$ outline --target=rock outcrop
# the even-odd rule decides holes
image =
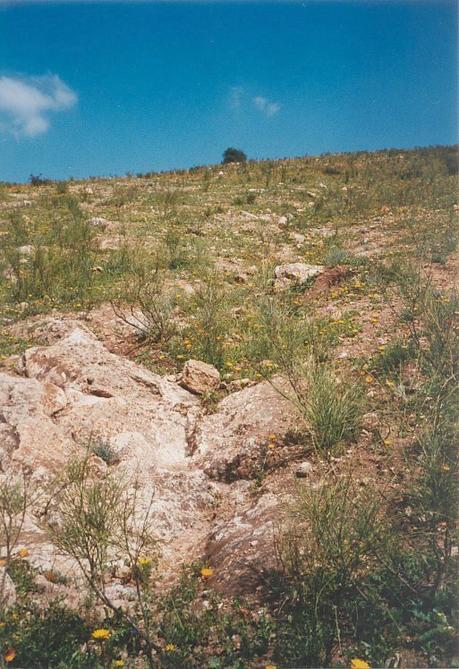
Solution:
[[[259,458],[260,446],[272,434],[282,435],[293,426],[291,405],[276,390],[269,382],[263,382],[232,394],[225,398],[218,404],[216,412],[203,417],[196,427],[194,459],[212,479],[229,482],[242,478],[248,479],[253,478],[253,467]],[[277,384],[282,385],[282,380],[276,379]]]
[[[140,515],[152,501],[156,535],[161,542],[164,561],[177,573],[177,563],[191,561],[210,549],[213,561],[225,570],[229,564],[227,554],[244,563],[249,535],[256,533],[256,544],[252,537],[249,554],[261,564],[268,542],[272,547],[272,537],[268,528],[264,497],[255,500],[250,490],[253,468],[260,456],[260,450],[273,432],[280,437],[294,424],[291,405],[266,381],[235,392],[221,400],[212,414],[206,414],[198,396],[220,386],[218,370],[197,361],[190,361],[179,381],[174,377],[162,377],[108,350],[85,325],[78,321],[46,319],[46,325],[34,324],[46,345],[30,347],[15,364],[14,371],[7,365],[6,372],[0,372],[0,450],[1,476],[9,477],[26,469],[38,483],[52,480],[73,456],[83,456],[90,451],[92,465],[101,473],[112,467],[136,488]],[[43,573],[58,569],[72,576],[76,573],[50,542],[39,519],[42,509],[31,509],[25,520],[21,542],[29,548],[29,561]],[[221,517],[217,512],[223,505],[226,510]],[[241,581],[247,578],[240,567]]]

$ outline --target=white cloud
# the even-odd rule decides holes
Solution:
[[[281,108],[281,104],[278,102],[272,101],[265,97],[266,96],[259,95],[252,97],[248,91],[242,86],[232,86],[229,91],[229,105],[232,110],[248,110],[250,106],[255,107],[260,112],[266,116],[271,117],[277,114]]]
[[[77,94],[70,88],[56,75],[46,75],[33,77],[16,77],[0,76],[0,131],[18,137],[24,136],[33,137],[46,132],[50,126],[49,114],[69,109],[77,102]]]
[[[271,117],[272,116],[278,113],[281,108],[280,103],[268,100],[265,96],[255,96],[252,101],[256,108],[267,116]]]
[[[240,109],[243,100],[244,92],[243,87],[239,86],[233,86],[230,91],[230,105],[232,109]]]

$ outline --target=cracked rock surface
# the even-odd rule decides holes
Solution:
[[[48,319],[43,339],[47,345],[28,348],[13,371],[0,372],[0,442],[1,476],[10,476],[25,466],[37,482],[52,480],[73,456],[83,456],[88,448],[103,444],[116,455],[115,462],[109,465],[94,454],[94,465],[104,471],[108,466],[118,468],[121,475],[138,485],[139,514],[147,507],[152,497],[156,536],[161,540],[164,565],[176,572],[178,563],[190,561],[204,555],[218,568],[222,582],[230,575],[235,588],[249,587],[253,580],[253,563],[265,563],[263,555],[272,553],[272,534],[270,526],[278,500],[272,492],[255,498],[251,490],[251,468],[261,444],[273,431],[280,435],[292,426],[292,410],[271,385],[265,382],[237,391],[221,400],[212,414],[206,414],[197,395],[183,388],[175,377],[162,377],[108,350],[85,325],[78,321]],[[30,562],[40,570],[58,568],[72,575],[72,567],[52,545],[37,520],[37,511],[32,509],[25,522],[22,541],[30,551]]]

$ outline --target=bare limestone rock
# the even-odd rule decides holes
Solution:
[[[197,394],[217,388],[220,383],[219,371],[199,361],[189,361],[184,381],[194,392],[187,391],[172,377],[161,377],[122,357],[112,353],[80,321],[48,318],[33,323],[34,331],[45,344],[27,349],[15,371],[0,373],[0,458],[3,476],[11,477],[27,468],[36,484],[45,484],[61,472],[72,456],[83,456],[91,449],[90,466],[96,477],[110,470],[136,486],[139,518],[151,504],[157,538],[161,541],[163,573],[178,574],[177,565],[197,558],[209,548],[225,570],[230,564],[225,557],[231,546],[242,553],[231,558],[240,560],[239,577],[243,582],[256,564],[264,564],[265,552],[272,553],[271,510],[265,514],[264,495],[254,504],[249,482],[260,456],[260,449],[272,434],[282,436],[297,420],[292,407],[268,382],[251,385],[235,392],[221,401],[213,414],[205,414]],[[54,507],[41,501],[27,513],[20,542],[29,549],[28,561],[42,573],[60,573],[70,579],[63,595],[78,606],[79,598],[78,573],[75,565],[58,552],[43,529],[44,520],[53,521]],[[43,596],[52,597],[60,584],[43,584]],[[251,558],[244,569],[247,540]],[[109,461],[103,459],[106,448],[114,455]],[[129,598],[119,589],[120,599]],[[254,533],[259,539],[249,538]]]
[[[195,449],[194,459],[212,479],[230,482],[240,478],[252,478],[251,470],[259,457],[260,444],[268,439],[268,435],[285,433],[294,424],[295,416],[292,405],[277,392],[269,382],[263,382],[227,396],[218,404],[215,412],[209,415],[205,415],[197,425],[195,436]],[[278,378],[273,382],[282,387],[286,384],[282,379]]]
[[[295,284],[300,284],[310,278],[316,277],[323,272],[324,267],[319,265],[313,265],[297,262],[280,265],[275,268],[275,277],[274,286],[276,290],[281,290],[289,287]]]
[[[275,566],[275,553],[273,549],[273,540],[277,527],[279,515],[280,500],[275,494],[267,493],[260,498],[256,503],[239,511],[232,519],[217,523],[214,530],[209,536],[206,547],[206,552],[209,564],[213,565],[215,576],[214,583],[216,587],[234,595],[253,594],[257,586],[261,583],[263,575]]]
[[[183,367],[180,383],[182,386],[193,393],[201,395],[211,392],[219,388],[220,384],[220,372],[213,366],[204,362],[196,360],[188,360]]]
[[[6,569],[3,565],[0,569],[0,609],[5,608],[9,608],[13,606],[16,602],[16,589],[14,584],[11,578],[6,571]]]
[[[43,468],[52,471],[63,465],[72,451],[72,439],[53,421],[53,416],[67,405],[66,396],[60,388],[51,382],[41,383],[35,379],[27,379],[0,373],[0,455],[3,471],[7,472],[24,466],[34,471]]]
[[[176,384],[110,352],[81,324],[69,331],[68,325],[63,325],[61,339],[54,333],[54,342],[50,346],[29,348],[24,354],[24,373],[28,378],[0,374],[0,432],[2,437],[0,453],[3,471],[15,472],[25,465],[38,476],[51,478],[59,472],[72,455],[84,456],[88,448],[97,448],[99,444],[110,447],[116,454],[121,476],[136,482],[139,488],[139,516],[147,509],[153,494],[153,509],[158,536],[167,543],[165,554],[175,550],[174,543],[192,541],[186,534],[188,530],[194,541],[205,535],[208,529],[205,511],[213,506],[218,493],[203,472],[188,466],[187,423],[195,419],[197,398]],[[31,551],[31,559],[39,554],[47,566],[52,551],[44,548],[46,538],[29,517],[28,546],[38,543],[39,549]]]

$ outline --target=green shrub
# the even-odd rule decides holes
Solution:
[[[124,286],[122,299],[112,302],[112,308],[118,317],[133,328],[140,339],[148,344],[163,344],[169,341],[177,332],[177,325],[175,317],[176,300],[174,291],[166,288],[163,273],[156,267],[151,273],[142,268],[137,271],[132,270]]]
[[[350,261],[350,256],[348,252],[344,249],[337,246],[332,246],[327,253],[324,259],[324,264],[328,267],[334,267],[341,264],[346,264]]]
[[[0,637],[0,643],[3,649],[10,648],[14,649],[16,656],[13,662],[9,666],[27,669],[103,669],[94,653],[83,652],[83,647],[90,635],[90,630],[78,614],[70,611],[57,602],[51,604],[48,608],[42,609],[32,605],[16,607],[1,614]]]
[[[246,162],[247,158],[246,154],[242,150],[230,147],[224,151],[223,155],[222,164],[233,163],[242,163]]]
[[[30,489],[30,478],[24,471],[22,475],[2,476],[0,480],[0,525],[1,529],[0,538],[0,546],[2,550],[2,556],[6,559],[7,565],[11,562],[16,547],[24,524],[25,517],[27,510],[34,498],[34,495]],[[2,594],[0,589],[0,600]]]
[[[35,581],[36,572],[26,560],[18,558],[10,561],[7,568],[8,573],[15,585],[17,593],[21,601],[29,597],[30,593],[38,591]]]
[[[4,252],[7,268],[11,276],[10,289],[11,300],[18,302],[43,301],[62,303],[75,302],[79,304],[90,299],[94,278],[93,268],[95,257],[95,251],[93,247],[94,230],[84,218],[83,213],[75,199],[64,195],[51,200],[49,204],[51,218],[46,235],[37,235],[33,240],[27,230],[17,218],[13,218],[8,225],[6,243]],[[31,254],[24,258],[17,249],[17,241],[24,240],[27,233],[27,243],[34,242]]]
[[[252,192],[249,192],[242,195],[238,196],[234,198],[233,203],[236,206],[241,206],[254,204],[256,200],[256,194]]]
[[[136,638],[151,669],[155,666],[154,655],[160,649],[152,623],[149,605],[152,599],[150,581],[158,557],[157,542],[153,534],[152,501],[138,499],[138,481],[125,479],[120,471],[108,471],[102,476],[95,476],[91,470],[89,458],[71,461],[60,478],[55,483],[53,494],[53,503],[55,510],[54,522],[45,525],[51,539],[61,552],[70,557],[76,562],[91,594],[115,620],[122,622]],[[133,613],[115,605],[106,592],[105,585],[117,560],[122,560],[129,570],[136,591],[136,605]]]
[[[192,330],[193,342],[193,354],[199,359],[209,363],[220,369],[224,368],[225,357],[224,337],[228,330],[230,315],[228,311],[228,300],[225,290],[215,277],[210,276],[206,281],[196,292],[191,302],[191,306],[194,321]]]
[[[332,666],[332,659],[339,643],[351,629],[350,613],[354,601],[368,574],[376,568],[388,548],[388,531],[381,514],[381,505],[376,497],[356,487],[349,477],[339,480],[323,480],[317,489],[300,491],[297,501],[288,514],[278,541],[278,551],[281,579],[278,585],[283,602],[281,613],[278,618],[276,656],[288,666],[321,667]]]
[[[96,443],[91,445],[90,449],[93,454],[99,457],[109,466],[115,464],[119,463],[119,456],[113,448],[110,443],[102,440],[100,440]]]
[[[397,339],[389,344],[379,353],[373,358],[370,364],[373,371],[381,375],[398,378],[401,374],[405,364],[417,354],[411,341],[407,342],[401,339]]]
[[[361,387],[355,383],[339,380],[332,371],[325,366],[311,360],[306,370],[307,388],[299,394],[300,403],[303,408],[305,418],[311,431],[314,445],[318,452],[323,456],[328,456],[341,444],[355,438],[359,429],[359,424],[363,409]]]

